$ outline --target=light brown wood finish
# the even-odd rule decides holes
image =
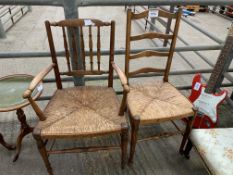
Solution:
[[[82,54],[82,58],[83,66],[84,70],[86,70],[86,64],[85,55],[86,57],[85,50],[84,40],[83,31],[83,27],[80,27],[80,41],[81,39],[80,44]]]
[[[77,75],[75,76],[90,75],[97,75],[108,74],[108,71],[100,71],[102,70],[98,71],[98,70],[89,71],[85,70],[87,71],[83,70],[73,70],[75,71],[65,72],[61,72],[60,75],[65,75],[70,76]]]
[[[93,48],[92,33],[92,29],[90,25],[89,27],[89,47],[90,51],[89,49],[90,55],[90,62],[91,72],[93,69]]]
[[[114,43],[115,39],[115,21],[111,21],[111,30],[112,28],[110,35],[110,48],[109,63],[109,72],[108,83],[108,87],[113,87],[113,68],[112,63],[114,60],[114,53],[115,41]],[[122,103],[124,103],[123,100]]]
[[[100,70],[100,58],[101,60],[100,56],[101,58],[101,53],[99,52],[101,52],[100,48],[101,48],[100,33],[100,28],[98,25],[97,30],[97,58],[98,70]]]
[[[115,21],[109,23],[93,19],[87,19],[92,21],[92,26],[86,26],[85,25],[84,19],[77,19],[72,20],[65,20],[52,24],[46,21],[46,25],[52,60],[53,64],[41,71],[32,82],[28,89],[24,92],[24,97],[28,99],[40,120],[34,130],[33,134],[37,142],[38,148],[43,159],[49,175],[53,173],[48,157],[49,154],[79,152],[90,152],[100,150],[104,150],[115,149],[116,147],[121,148],[122,156],[121,160],[122,168],[124,168],[127,157],[128,127],[126,119],[124,115],[124,110],[121,114],[121,107],[125,102],[120,103],[113,88],[113,67],[112,62],[114,62]],[[66,72],[60,72],[55,50],[55,45],[52,34],[51,26],[62,28],[67,28],[72,31],[72,40],[71,44],[73,48],[76,48],[76,38],[80,37],[81,55],[83,59],[83,64],[85,64],[85,51],[84,36],[87,36],[90,43],[85,45],[89,46],[90,56],[90,71],[87,66],[84,70],[69,70]],[[87,138],[101,136],[103,135],[121,135],[121,144],[116,146],[90,147],[82,148],[84,147],[56,150],[46,150],[45,146],[46,140],[55,139],[74,139],[88,137]],[[57,85],[57,89],[43,112],[36,103],[30,96],[32,90],[48,73],[54,67]],[[109,73],[108,86],[85,86],[66,88],[62,89],[61,79],[61,75],[75,76],[84,75],[100,75],[105,73]],[[100,61],[100,45],[100,28],[107,25],[110,30],[110,37],[109,70],[101,70]],[[93,57],[94,57],[93,50],[94,45],[92,40],[94,33],[93,27],[97,27],[97,66],[94,66]],[[122,85],[125,91],[129,91],[126,78],[121,75],[123,74],[121,71],[120,76],[122,80]],[[80,36],[79,37],[75,32],[77,28],[81,28]],[[87,27],[88,35],[84,35],[84,31],[83,28]],[[77,50],[73,49],[75,59],[78,55]],[[63,29],[63,38],[66,36]],[[63,47],[67,47],[65,43]]]
[[[166,67],[166,71],[164,77],[164,81],[168,82],[168,78],[171,66],[173,56],[175,47],[178,34],[180,23],[182,13],[182,9],[179,9],[177,14],[176,23],[175,21],[175,26],[173,34],[173,38],[171,42],[169,54]]]
[[[58,22],[52,22],[50,23],[52,27],[53,26],[61,26],[59,27],[65,26],[70,27],[85,26],[85,24],[84,20],[91,20],[93,24],[93,26],[110,26],[111,23],[109,22],[104,22],[100,20],[96,19],[84,18],[86,19],[74,19],[62,20]]]
[[[139,34],[141,35],[130,36],[130,41],[135,41],[145,39],[152,39],[156,38],[161,39],[172,39],[173,37],[173,35],[167,34],[158,33],[148,32],[150,33]]]
[[[161,56],[164,57],[162,56],[167,57],[169,54],[169,52],[160,52],[156,51],[146,50],[147,51],[143,51],[136,54],[130,56],[130,59],[135,59],[143,57],[148,57],[157,56]]]
[[[157,72],[165,72],[165,69],[160,69],[147,67],[146,68],[142,68],[138,70],[131,72],[129,72],[128,76],[131,77],[132,77],[138,74],[142,73]]]
[[[129,85],[128,87],[127,79],[125,75],[119,67],[113,62],[112,61],[112,66],[118,75],[120,80],[123,87],[123,96],[121,105],[119,113],[119,115],[124,115],[125,109],[126,109],[126,105],[127,95],[130,90]]]
[[[70,54],[68,48],[67,39],[66,34],[65,27],[62,27],[63,34],[64,44],[65,51],[67,64],[68,66],[68,71],[71,71],[70,56]]]
[[[38,85],[38,84],[42,82],[43,78],[54,68],[55,64],[52,64],[50,65],[42,70],[42,71],[35,76],[29,86],[27,90],[23,95],[24,98],[28,98]]]
[[[62,89],[61,77],[60,77],[58,65],[57,60],[55,48],[53,40],[52,32],[51,29],[51,25],[49,21],[45,21],[45,24],[48,38],[50,49],[50,50],[52,61],[55,65],[54,67],[54,71],[56,82],[56,84],[58,89]]]
[[[130,154],[129,163],[132,163],[138,139],[137,137],[140,124],[141,125],[148,125],[161,123],[166,121],[170,121],[185,118],[192,117],[194,113],[191,102],[185,97],[173,86],[168,82],[168,77],[171,65],[179,27],[182,10],[181,9],[176,13],[172,13],[161,10],[158,10],[158,16],[161,17],[176,19],[174,30],[174,34],[170,35],[153,32],[132,36],[131,33],[131,24],[133,20],[140,19],[148,17],[149,11],[145,11],[139,14],[135,14],[129,10],[127,12],[126,44],[125,71],[130,90],[127,94],[127,107],[129,115],[132,130],[131,135]],[[171,40],[171,44],[168,53],[164,52],[158,52],[147,50],[131,55],[131,42],[134,42],[145,39],[155,39],[155,38],[167,40],[167,39]],[[137,70],[130,72],[129,67],[131,60],[136,59],[143,57],[153,57],[160,56],[167,57],[166,68],[143,67]],[[164,77],[162,81],[155,81],[144,82],[136,84],[129,84],[129,78],[138,74],[143,73],[148,73],[151,72],[164,72]],[[189,122],[180,147],[180,150],[183,150],[184,145],[186,142],[191,129],[192,122]],[[166,133],[164,134],[157,134],[156,136],[140,139],[145,141],[146,140],[157,139],[161,136],[169,137],[177,133]]]

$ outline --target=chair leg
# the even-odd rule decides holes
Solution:
[[[34,135],[35,141],[36,139],[38,149],[41,155],[47,169],[49,175],[53,175],[53,172],[49,161],[47,152],[45,147],[45,143],[43,141],[40,136],[38,136]]]
[[[192,116],[193,117],[189,117],[188,120],[186,127],[185,132],[183,136],[183,138],[180,146],[179,153],[182,154],[184,153],[184,149],[183,151],[185,145],[187,141],[192,128],[193,120],[194,122],[194,117]]]
[[[121,151],[122,155],[121,160],[121,168],[124,169],[125,167],[126,162],[127,158],[127,153],[128,137],[128,128],[127,124],[122,124],[121,129]]]
[[[136,118],[136,119],[130,116],[131,130],[131,137],[130,150],[130,154],[129,163],[133,163],[133,159],[135,151],[137,140],[138,132],[140,121],[139,117]]]
[[[185,148],[184,152],[183,152],[185,157],[188,159],[190,158],[190,152],[193,146],[193,145],[190,139],[189,138]]]

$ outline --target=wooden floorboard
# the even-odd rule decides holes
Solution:
[[[178,150],[181,140],[181,136],[177,135],[169,138],[152,141],[147,141],[138,143],[135,156],[134,165],[128,166],[123,170],[120,167],[120,150],[107,151],[103,151],[92,153],[68,154],[56,155],[51,155],[50,158],[52,166],[56,175],[73,174],[84,174],[90,175],[94,174],[101,175],[145,175],[149,174],[162,175],[166,174],[179,175],[195,174],[202,175],[208,174],[207,173],[199,156],[195,151],[192,151],[190,160],[185,159],[184,157],[178,154]],[[12,163],[12,158],[14,154],[14,151],[8,151],[1,146],[0,147],[0,165],[1,175],[12,175],[16,174],[27,175],[42,175],[47,173],[36,147],[35,142],[31,135],[29,135],[24,139],[22,151],[18,161],[16,163]],[[119,144],[120,137],[107,137],[84,140],[62,140],[56,141],[54,148],[59,148],[77,146],[113,144]],[[17,130],[19,126],[16,120],[10,121],[1,121],[0,125],[1,131],[6,137],[6,141],[13,142],[17,135]],[[146,135],[151,135],[163,130],[175,130],[171,124],[165,123],[166,124],[149,127],[144,127],[140,128],[140,137],[144,137]],[[35,121],[31,119],[30,123],[35,123]]]

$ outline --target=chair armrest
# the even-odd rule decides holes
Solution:
[[[37,86],[43,79],[53,68],[55,65],[56,64],[53,64],[49,65],[49,66],[45,68],[34,77],[29,86],[27,90],[24,92],[23,97],[24,98],[29,98],[34,90]]]
[[[127,77],[126,76],[120,68],[113,62],[111,62],[113,68],[116,72],[118,75],[124,90],[124,91],[128,93],[130,90],[130,89],[127,82]]]

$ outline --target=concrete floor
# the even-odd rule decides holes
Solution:
[[[119,151],[114,151],[110,153],[94,153],[70,155],[70,154],[65,155],[51,156],[52,165],[56,174],[180,174],[207,174],[200,158],[196,152],[192,151],[192,158],[188,161],[176,153],[181,139],[180,135],[167,139],[163,139],[156,142],[150,142],[140,143],[137,151],[135,165],[132,167],[127,167],[123,172],[120,168],[120,156]],[[64,18],[63,9],[55,7],[33,7],[31,12],[22,18],[12,29],[7,32],[7,39],[0,39],[0,46],[1,52],[30,52],[49,51],[44,24],[44,20],[57,21]],[[19,159],[15,164],[11,162],[14,151],[10,152],[0,146],[0,175],[9,175],[20,174],[24,175],[33,174],[46,174],[45,168],[36,148],[33,138],[29,135],[24,139],[22,153]],[[97,18],[109,21],[113,19],[116,21],[116,49],[125,49],[125,33],[126,15],[123,7],[84,7],[80,9],[80,17]],[[51,62],[50,58],[23,58],[19,59],[6,59],[0,60],[0,77],[8,74],[23,73],[35,75],[42,68]],[[227,28],[232,23],[225,19],[209,13],[199,13],[192,17],[186,18],[191,21],[224,40],[227,34]],[[0,113],[0,132],[3,133],[8,142],[14,143],[17,135],[17,131],[19,127],[15,114],[12,112],[7,113]],[[217,44],[203,35],[186,24],[182,21],[179,35],[181,36],[192,45],[196,45]],[[194,67],[198,69],[211,67],[209,66],[192,52],[182,53],[193,63]],[[184,85],[190,85],[192,80],[192,75],[184,75],[180,76],[171,76],[170,80],[175,86]],[[191,70],[190,66],[176,53],[173,60],[172,70]],[[64,141],[57,143],[56,147],[63,145],[84,145],[96,143],[107,143],[102,139],[97,139],[93,141],[76,141],[69,144]],[[206,51],[202,53],[214,64],[220,51]],[[30,107],[26,107],[25,112],[30,123],[35,124],[37,120],[34,113]],[[221,114],[227,123],[229,118],[233,111],[226,105],[223,109]],[[150,128],[146,131],[142,132],[142,136],[155,131],[170,128],[170,126],[165,125],[158,128]],[[43,95],[52,95],[54,85],[46,85],[46,89]],[[124,62],[124,55],[115,57],[116,62],[123,68]],[[143,65],[150,64],[162,65],[161,61],[157,62],[151,59],[143,61]],[[143,42],[142,44],[133,46],[135,49],[142,46],[149,47],[153,47],[153,43]],[[142,22],[134,23],[135,32],[141,32]],[[142,64],[136,61],[132,66],[135,69]],[[120,90],[119,82],[115,80],[115,86],[116,90]],[[110,139],[110,143],[118,143],[117,139]],[[87,84],[101,84],[104,82],[89,82]],[[38,102],[43,107],[48,102]],[[182,42],[178,41],[177,46],[183,46]],[[72,86],[72,83],[66,83],[66,86]],[[52,73],[47,77],[53,77]],[[232,88],[228,88],[231,93]],[[187,90],[184,94],[188,95]],[[162,45],[159,41],[157,44]],[[101,47],[105,48],[105,44]],[[231,122],[229,126],[233,126]]]

